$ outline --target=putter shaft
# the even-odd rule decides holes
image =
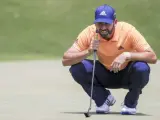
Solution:
[[[94,79],[95,73],[95,66],[96,62],[95,64],[96,60],[96,51],[94,51],[93,54],[93,60],[94,58],[93,62],[93,66],[92,79],[91,89],[90,100],[90,104],[88,110],[87,114],[88,113],[89,115],[89,112],[91,109],[92,102],[93,90]]]

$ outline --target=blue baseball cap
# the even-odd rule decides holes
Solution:
[[[97,7],[95,11],[95,18],[94,23],[102,22],[110,24],[112,24],[116,17],[116,14],[114,8],[111,7],[111,6],[104,4],[104,5]]]

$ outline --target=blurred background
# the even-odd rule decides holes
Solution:
[[[114,7],[117,13],[117,17],[119,21],[124,21],[128,22],[133,25],[142,33],[153,48],[157,54],[160,59],[160,17],[159,10],[160,0],[0,0],[0,60],[37,59],[57,59],[62,57],[64,51],[66,51],[72,44],[81,30],[87,26],[93,23],[94,17],[94,11],[97,6],[104,4],[108,4]]]

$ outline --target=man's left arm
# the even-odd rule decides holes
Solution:
[[[131,44],[132,48],[136,51],[135,52],[131,52],[130,54],[130,56],[131,54],[130,61],[144,61],[148,63],[155,64],[157,61],[157,57],[155,53],[151,47],[145,39],[141,34],[139,31],[134,28],[133,28],[131,32],[130,32],[128,37],[129,37]]]

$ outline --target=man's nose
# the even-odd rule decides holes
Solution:
[[[102,30],[106,30],[107,29],[106,25],[102,25],[101,28]]]

